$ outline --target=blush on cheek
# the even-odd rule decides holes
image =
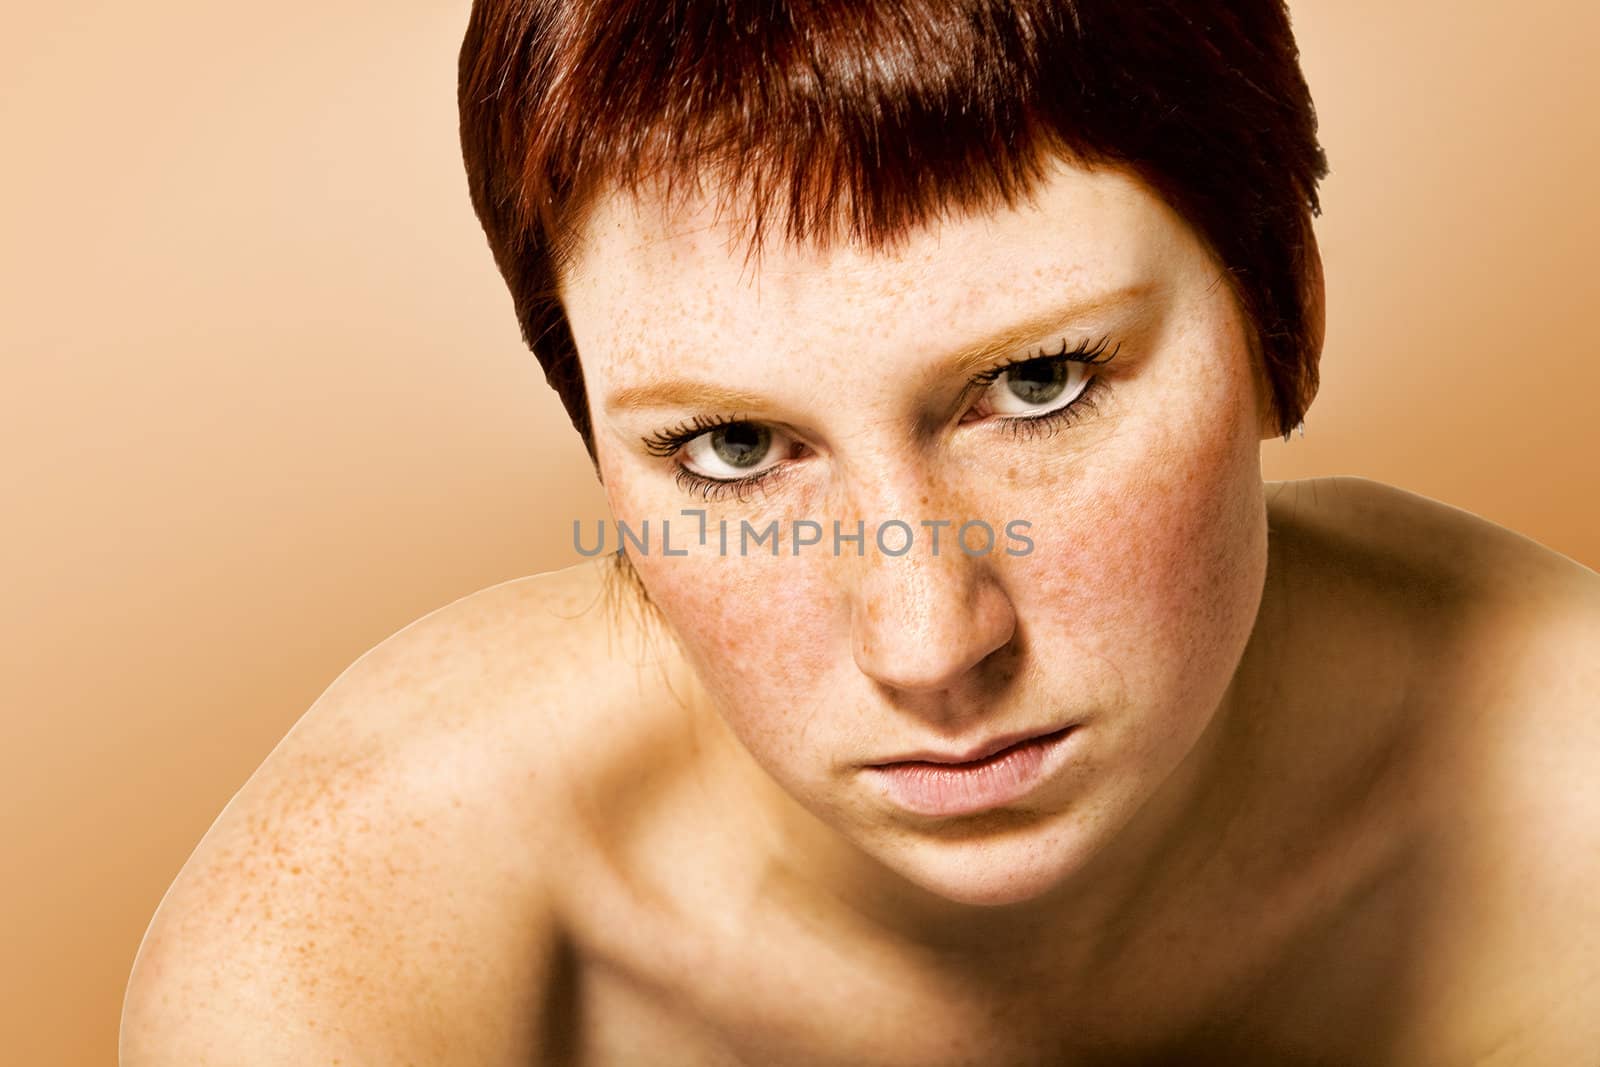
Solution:
[[[834,632],[839,608],[813,561],[782,556],[776,558],[709,555],[701,558],[639,560],[635,563],[658,608],[673,625],[691,661],[712,693],[722,699],[733,714],[771,716],[771,708],[802,709],[816,699],[816,684],[836,660],[842,638]]]
[[[1149,551],[1142,570],[1142,596],[1163,641],[1177,655],[1195,656],[1195,664],[1204,664],[1240,645],[1240,626],[1247,633],[1253,621],[1253,608],[1260,591],[1255,557],[1257,552],[1248,521],[1250,496],[1260,497],[1259,482],[1252,491],[1248,473],[1241,479],[1237,467],[1223,462],[1213,468],[1191,468],[1190,477],[1167,487],[1169,506],[1163,521],[1147,529]]]
[[[835,632],[849,618],[825,580],[826,560],[819,552],[799,559],[784,553],[774,558],[757,549],[744,556],[736,548],[741,513],[726,515],[730,531],[725,553],[719,542],[717,508],[705,516],[708,544],[697,544],[702,519],[680,513],[699,504],[671,489],[645,488],[611,463],[604,447],[598,456],[611,510],[616,519],[637,530],[647,516],[651,521],[651,552],[629,551],[633,566],[658,611],[670,623],[691,666],[742,736],[754,741],[751,731],[781,733],[799,717],[813,714],[819,703],[818,682],[848,650],[848,630]],[[661,516],[671,521],[673,552],[686,550],[688,555],[664,555],[659,551]],[[764,519],[751,520],[756,529],[764,528]]]
[[[1011,584],[1030,603],[1022,609],[1039,644],[1084,663],[1083,691],[1074,698],[1123,704],[1124,722],[1188,731],[1193,719],[1223,694],[1252,628],[1265,570],[1264,513],[1255,444],[1229,419],[1214,422],[1165,420],[1144,446],[1108,459],[1062,492],[1035,533],[1036,552],[1018,560]]]
[[[722,577],[709,583],[713,596],[701,590],[673,602],[671,610],[683,617],[679,632],[687,655],[717,704],[727,725],[753,759],[797,797],[813,792],[822,765],[837,755],[840,728],[859,720],[858,694],[840,672],[848,665],[848,614],[830,594],[823,572],[803,559],[781,558],[759,560],[723,559]]]
[[[1197,735],[1223,696],[1236,671],[1254,623],[1264,576],[1265,542],[1258,544],[1250,520],[1252,500],[1260,501],[1259,477],[1251,489],[1251,472],[1218,455],[1212,465],[1197,464],[1167,486],[1172,507],[1166,521],[1148,531],[1150,551],[1133,587],[1141,609],[1148,614],[1150,641],[1139,656],[1152,705],[1169,710],[1166,726],[1173,735]]]

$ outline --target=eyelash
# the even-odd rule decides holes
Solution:
[[[1037,416],[1008,416],[1000,420],[1012,434],[1022,439],[1057,433],[1095,410],[1094,397],[1102,387],[1099,374],[1090,377],[1074,400],[1063,407]],[[706,478],[677,463],[673,479],[684,491],[708,501],[721,501],[731,496],[742,503],[752,489],[772,487],[786,473],[786,466],[776,466],[737,479],[725,480]],[[1120,349],[1120,342],[1101,358],[1111,340],[1106,336],[1091,346],[1087,339],[1069,352],[1064,339],[1061,352],[1034,354],[1005,362],[974,375],[967,388],[969,393],[975,390],[981,393],[1011,367],[1038,361],[1063,359],[1097,367],[1110,362]],[[673,455],[687,443],[710,430],[747,421],[737,415],[729,417],[696,415],[680,425],[645,438],[644,445],[649,454],[665,457]]]

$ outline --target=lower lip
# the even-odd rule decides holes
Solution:
[[[980,812],[1021,800],[1055,772],[1077,728],[1071,727],[1025,742],[978,761],[955,764],[911,762],[872,766],[868,770],[892,802],[916,814],[934,817],[950,817]]]

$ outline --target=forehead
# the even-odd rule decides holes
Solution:
[[[1177,271],[1208,268],[1210,261],[1186,224],[1139,180],[1118,169],[1087,170],[1064,162],[1052,163],[1045,179],[1019,205],[940,220],[911,232],[896,246],[879,250],[842,242],[825,248],[768,237],[758,257],[747,256],[748,229],[738,217],[720,216],[708,198],[693,199],[669,209],[660,197],[614,193],[597,198],[563,279],[562,296],[591,392],[663,370],[712,372],[780,353],[811,354],[927,342],[929,334],[959,339],[1005,328],[1023,310],[1170,280]]]

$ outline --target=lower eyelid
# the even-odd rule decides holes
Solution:
[[[732,495],[738,499],[744,499],[740,494],[763,487],[782,476],[784,464],[779,463],[761,472],[738,479],[716,479],[701,475],[679,464],[674,472],[674,480],[684,490],[707,501],[721,501]]]

